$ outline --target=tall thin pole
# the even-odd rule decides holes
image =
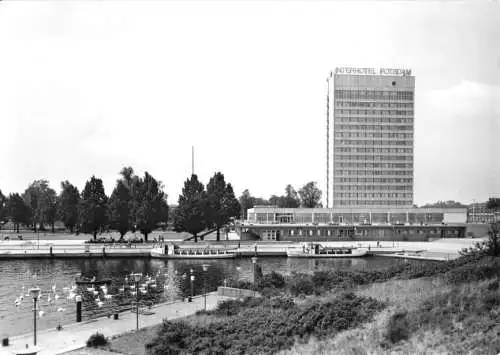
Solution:
[[[206,273],[204,273],[204,309],[206,313],[206,308],[207,308],[206,304],[207,300],[206,285]]]
[[[257,264],[253,263],[253,281],[254,279],[253,286],[253,297],[255,297],[256,293],[255,288],[256,290],[256,283],[255,266]]]
[[[192,302],[193,297],[194,293],[194,283],[193,285],[194,279],[194,270],[192,269],[190,269],[190,297],[188,298],[188,302]]]
[[[38,345],[37,344],[37,339],[36,322],[36,311],[37,297],[34,297],[34,346]]]
[[[327,97],[326,118],[326,153],[327,157],[326,172],[326,191],[327,189],[326,198],[326,208],[329,208],[329,171],[330,164],[329,159],[329,145],[330,147],[329,140],[329,107],[330,81],[330,77],[328,77],[327,80]]]
[[[138,332],[139,328],[139,296],[138,283],[136,280],[136,290],[135,288],[136,294],[136,329]]]
[[[192,175],[194,175],[194,146],[192,146]]]

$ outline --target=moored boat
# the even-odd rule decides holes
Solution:
[[[301,251],[295,248],[287,250],[287,256],[290,257],[315,258],[348,258],[361,257],[369,255],[367,248],[347,247],[324,247],[319,244],[312,244],[307,245],[309,246],[304,245]]]
[[[150,253],[152,258],[173,259],[227,259],[236,257],[236,249],[205,248],[182,248],[174,247],[172,248],[158,248],[152,249]]]

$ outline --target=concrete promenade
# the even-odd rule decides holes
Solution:
[[[64,326],[64,329],[60,331],[54,329],[39,331],[37,333],[38,355],[56,355],[84,347],[87,340],[90,336],[96,332],[100,332],[107,337],[111,337],[136,330],[136,312],[127,311],[119,314],[119,319],[115,320],[111,318],[104,317],[80,323],[75,323]],[[204,297],[201,295],[193,298],[193,302],[187,302],[177,301],[153,306],[151,310],[154,313],[150,315],[139,314],[139,328],[161,324],[164,318],[171,319],[179,318],[191,315],[204,308]],[[27,333],[23,335],[16,336],[9,338],[10,346],[0,348],[0,355],[9,355],[21,353],[26,349],[26,343],[33,349],[33,330],[26,329]],[[216,291],[207,295],[207,309],[214,309],[220,301],[231,299],[233,297],[223,296],[219,295]]]
[[[98,257],[138,257],[147,258],[151,257],[151,250],[156,246],[161,246],[161,244],[144,244],[140,243],[134,244],[85,244],[83,240],[46,240],[42,241],[0,241],[0,259],[33,258],[75,258]],[[484,240],[484,238],[448,238],[425,242],[385,241],[378,242],[374,241],[338,241],[318,242],[323,245],[333,247],[353,247],[370,248],[371,253],[383,256],[398,254],[402,256],[418,253],[418,259],[439,260],[447,260],[457,258],[461,249],[473,246],[476,243]],[[235,249],[237,256],[254,256],[256,251],[258,256],[286,256],[288,249],[302,249],[307,242],[273,241],[242,241],[237,243],[233,242],[227,244],[223,241],[217,243],[201,241],[197,243],[189,242],[178,242],[181,248],[231,247]]]

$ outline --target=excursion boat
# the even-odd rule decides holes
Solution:
[[[79,285],[102,285],[107,284],[105,285],[111,284],[112,280],[110,279],[106,279],[96,280],[95,277],[91,278],[92,279],[80,277],[82,278],[76,278],[76,284]]]
[[[307,246],[305,244],[301,250],[293,249],[287,249],[287,256],[290,257],[315,258],[348,258],[361,257],[369,255],[368,250],[364,248],[350,247],[324,247],[319,244],[311,244]]]
[[[236,257],[236,249],[205,248],[180,248],[176,246],[165,246],[165,248],[156,248],[152,249],[150,253],[152,258],[171,259],[228,259]]]

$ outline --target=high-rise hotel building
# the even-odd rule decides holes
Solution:
[[[415,78],[408,69],[338,68],[337,68],[333,75],[333,207],[411,207],[413,203],[414,169],[414,100]]]

